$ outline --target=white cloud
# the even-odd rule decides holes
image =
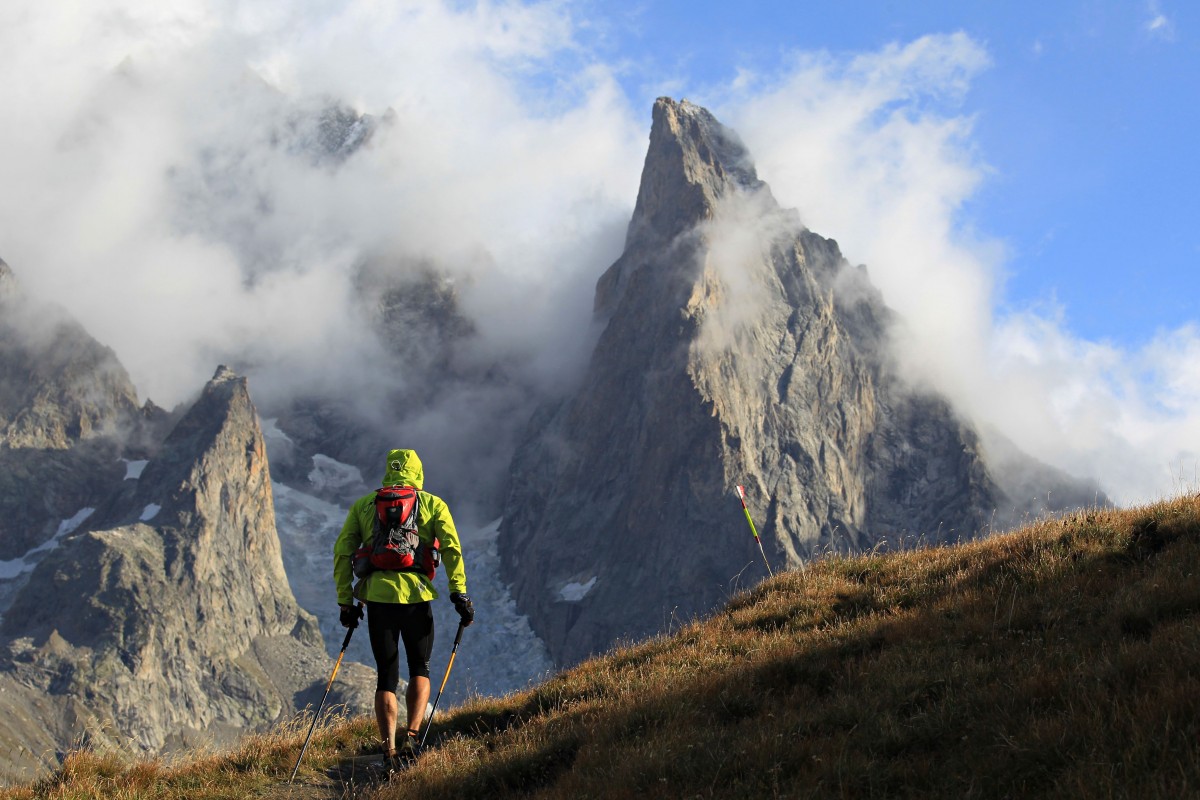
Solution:
[[[988,318],[1002,246],[963,234],[956,213],[988,173],[971,149],[972,120],[952,114],[973,75],[988,65],[987,53],[967,36],[959,35],[923,38],[905,47],[894,46],[846,61],[826,56],[801,56],[792,70],[748,98],[733,98],[727,120],[743,134],[763,176],[784,205],[797,207],[805,224],[820,234],[837,238],[850,261],[865,264],[889,303],[907,318],[910,346],[903,349],[908,371],[946,388],[959,382],[963,364],[973,362],[985,344],[979,320]],[[946,342],[957,342],[958,353],[946,358]]]
[[[167,406],[193,392],[231,352],[250,364],[256,378],[354,385],[373,351],[351,275],[364,257],[385,252],[401,267],[433,258],[453,275],[491,357],[521,353],[547,381],[578,359],[595,279],[619,251],[644,155],[649,109],[632,109],[606,65],[593,62],[574,40],[579,24],[561,4],[310,1],[295,3],[125,0],[106,4],[12,0],[0,6],[0,50],[6,58],[0,94],[7,121],[0,129],[0,252],[33,292],[58,299],[128,365],[142,393]],[[1122,501],[1169,491],[1170,472],[1197,458],[1197,329],[1184,327],[1132,351],[1077,339],[1057,316],[1030,311],[999,319],[994,308],[1006,248],[970,230],[961,208],[990,174],[974,147],[974,122],[960,105],[990,55],[967,35],[930,36],[849,58],[800,53],[773,77],[745,70],[713,98],[713,110],[742,134],[776,195],[818,233],[838,238],[851,261],[865,263],[887,299],[908,321],[901,361],[909,374],[942,387],[974,415],[990,421],[1043,460],[1097,478]],[[373,115],[393,109],[394,120],[340,169],[313,162],[294,123],[332,97]]]
[[[1147,11],[1149,18],[1144,24],[1144,29],[1149,36],[1167,41],[1173,41],[1175,37],[1175,27],[1173,22],[1167,15],[1162,12],[1160,4],[1157,0],[1152,0],[1147,5]]]
[[[746,193],[733,193],[721,199],[711,219],[701,226],[698,233],[704,240],[704,267],[712,270],[720,283],[721,301],[705,313],[697,344],[700,348],[718,352],[736,349],[740,330],[749,328],[770,298],[769,289],[754,276],[754,265],[770,263],[772,244],[797,234],[795,215],[782,215],[771,209],[773,199],[768,192],[755,191]]]
[[[298,4],[190,2],[45,3],[15,0],[0,11],[0,45],[8,63],[0,94],[8,122],[0,131],[0,217],[5,229],[2,255],[34,293],[57,298],[98,338],[115,348],[143,393],[168,406],[190,393],[231,353],[283,375],[343,384],[373,351],[352,282],[355,267],[371,254],[386,253],[400,267],[436,260],[458,277],[466,305],[493,349],[534,359],[535,368],[552,371],[571,348],[562,323],[588,311],[594,277],[617,253],[636,189],[644,132],[605,66],[587,64],[573,43],[570,18],[554,3],[307,2]],[[395,119],[338,170],[313,162],[296,121],[315,117],[331,98],[378,116],[391,109]]]
[[[865,263],[888,303],[904,317],[896,352],[902,369],[912,380],[938,386],[973,418],[994,425],[1027,452],[1077,475],[1094,477],[1121,502],[1156,498],[1178,489],[1177,471],[1200,461],[1200,378],[1200,334],[1194,326],[1166,333],[1145,347],[1126,349],[1074,337],[1060,312],[1029,309],[1001,318],[995,309],[1006,252],[1004,243],[979,236],[964,217],[962,207],[992,172],[974,148],[972,120],[959,105],[974,76],[989,65],[988,53],[966,35],[931,36],[849,59],[805,53],[773,80],[760,82],[751,92],[721,95],[724,120],[740,131],[756,159],[760,173],[783,204],[797,208],[804,222],[817,233],[836,238],[852,263]]]

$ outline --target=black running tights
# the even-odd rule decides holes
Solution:
[[[429,676],[429,664],[434,638],[434,622],[430,601],[411,604],[367,602],[367,619],[371,645],[378,671],[377,690],[396,692],[399,682],[399,641],[403,640],[410,678]]]

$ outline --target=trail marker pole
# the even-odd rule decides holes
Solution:
[[[758,533],[756,529],[745,501],[745,491],[743,486],[737,485],[736,490],[745,516],[764,561],[766,567],[770,576],[773,577],[773,572],[765,555],[765,551]]]

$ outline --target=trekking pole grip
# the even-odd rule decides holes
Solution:
[[[360,618],[352,625],[348,627],[341,648],[342,652],[346,650],[354,631],[361,620],[362,609],[364,604],[362,600],[358,600],[357,607],[360,613]]]

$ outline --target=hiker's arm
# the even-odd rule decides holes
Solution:
[[[448,507],[444,502],[439,500],[433,504],[432,513],[433,526],[440,543],[440,552],[445,570],[450,592],[466,593],[466,579],[459,536]]]
[[[350,605],[354,602],[352,585],[353,581],[352,559],[362,540],[358,515],[358,503],[356,502],[350,509],[334,547],[334,577],[337,593],[337,601],[340,606]]]

